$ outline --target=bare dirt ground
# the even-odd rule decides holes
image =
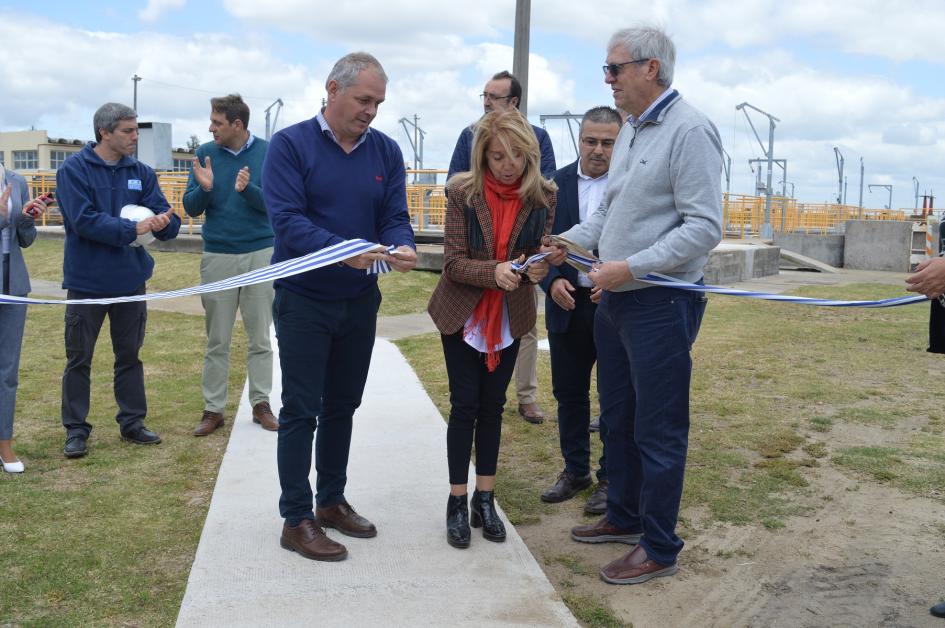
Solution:
[[[677,576],[633,586],[611,586],[599,580],[598,569],[630,548],[619,544],[586,545],[572,542],[567,534],[572,525],[589,520],[581,515],[579,498],[560,506],[557,514],[543,518],[541,524],[517,528],[561,594],[580,594],[603,600],[620,619],[637,628],[706,626],[731,627],[852,627],[945,626],[945,621],[929,616],[928,607],[945,596],[945,504],[915,496],[839,470],[826,460],[804,476],[811,482],[802,499],[811,509],[807,515],[788,518],[785,527],[771,531],[760,526],[699,525],[704,514],[691,508],[681,514],[699,531],[688,536]],[[830,447],[870,445],[896,438],[896,431],[839,423],[823,440]],[[905,425],[897,429],[911,432],[916,426]]]

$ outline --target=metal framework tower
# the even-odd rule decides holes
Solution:
[[[400,118],[399,121],[403,128],[414,153],[414,169],[415,171],[423,168],[423,144],[425,135],[425,131],[419,127],[418,122],[420,118],[415,113],[412,121],[407,118]],[[414,171],[414,183],[418,183],[418,173]],[[408,129],[408,125],[412,126],[413,133]]]
[[[745,116],[764,154],[767,158],[767,171],[765,197],[765,205],[764,222],[761,233],[761,238],[770,239],[773,235],[771,220],[772,172],[774,160],[773,153],[775,125],[781,121],[772,115],[746,102],[736,105],[736,110],[741,110]],[[766,149],[745,108],[749,108],[767,117],[769,121],[769,128],[768,145]]]

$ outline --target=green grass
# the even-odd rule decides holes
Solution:
[[[752,526],[778,533],[789,517],[808,512],[823,501],[811,497],[810,474],[820,464],[830,464],[863,481],[882,482],[941,501],[945,495],[932,489],[945,485],[945,424],[937,397],[928,393],[928,379],[940,373],[940,358],[926,352],[928,308],[920,305],[881,310],[822,308],[712,296],[693,354],[690,445],[681,515],[680,535],[688,536],[721,524]],[[512,521],[518,525],[541,525],[543,516],[559,511],[537,499],[562,466],[554,423],[534,427],[521,420],[514,411],[514,385],[510,385],[503,429],[496,495]],[[397,341],[444,417],[449,416],[448,388],[438,336],[433,334]],[[583,564],[579,549],[562,545],[563,554],[553,560],[569,569],[568,575],[554,579],[573,612],[587,625],[616,625],[596,616],[602,602],[579,596],[580,579],[572,566]],[[918,428],[912,437],[899,440],[894,449],[845,448],[830,435],[837,425],[909,430],[905,422]],[[871,299],[902,295],[903,290],[885,285],[856,285],[839,288],[808,288],[797,291],[798,295],[847,299]],[[554,417],[548,358],[539,359],[539,404]],[[599,454],[599,439],[592,435],[593,461]]]
[[[175,621],[231,425],[205,440],[190,435],[204,407],[200,384],[204,336],[200,317],[150,311],[143,357],[149,406],[146,424],[162,436],[163,444],[145,447],[121,443],[114,417],[117,410],[111,391],[111,345],[106,323],[99,338],[92,374],[90,456],[69,461],[61,453],[65,435],[59,420],[60,384],[64,360],[61,308],[51,306],[30,308],[25,333],[16,421],[16,450],[28,467],[23,476],[0,475],[0,493],[3,497],[0,537],[5,539],[0,557],[0,570],[6,577],[0,592],[0,619],[14,625],[104,625],[167,626]],[[246,373],[239,360],[232,361],[229,397],[231,414],[236,407]],[[246,352],[245,338],[239,325],[232,344],[235,356]]]

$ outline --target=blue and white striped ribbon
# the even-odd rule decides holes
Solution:
[[[863,301],[824,299],[741,290],[708,285],[695,284],[686,282],[658,273],[651,273],[641,278],[636,278],[642,282],[660,286],[733,296],[825,307],[849,307],[880,308],[893,307],[923,302],[929,299],[923,295],[905,296],[887,299]],[[581,270],[584,266],[589,269],[601,261],[593,257],[582,256],[569,250],[566,258]]]
[[[539,253],[531,256],[521,263],[512,260],[511,267],[512,270],[521,274],[527,272],[528,268],[533,264],[544,259],[549,253]]]
[[[377,249],[380,245],[361,239],[352,239],[297,258],[290,259],[255,270],[212,283],[164,292],[111,298],[58,300],[54,299],[38,299],[23,297],[0,295],[0,304],[4,303],[37,305],[48,304],[62,305],[71,304],[108,304],[149,300],[166,299],[219,291],[247,286],[292,276],[338,263],[369,251]]]
[[[366,269],[366,274],[385,274],[391,272],[391,266],[384,260],[377,260],[372,263],[370,268]],[[391,245],[387,249],[386,254],[393,254],[396,250],[396,246]]]
[[[708,285],[693,284],[657,273],[651,273],[638,280],[653,285],[734,296],[826,307],[849,307],[882,308],[906,305],[927,301],[927,297],[923,295],[905,296],[886,299],[861,301],[824,299],[741,290]]]

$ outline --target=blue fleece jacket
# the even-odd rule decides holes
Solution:
[[[105,296],[131,295],[151,277],[154,261],[144,248],[129,246],[137,238],[135,222],[120,217],[121,208],[129,203],[144,206],[158,213],[170,211],[170,207],[159,187],[154,170],[133,158],[124,155],[114,167],[107,164],[94,151],[95,142],[90,142],[79,152],[68,157],[58,171],[56,195],[65,226],[65,243],[62,288]],[[159,240],[170,240],[177,236],[181,223],[179,218],[172,213],[170,223],[161,231],[154,234]]]
[[[402,153],[395,141],[377,130],[369,129],[363,143],[348,154],[321,127],[317,119],[313,118],[283,129],[272,137],[263,170],[263,193],[275,237],[273,263],[301,256],[349,239],[358,238],[387,245],[416,247],[406,205],[406,177]],[[334,265],[276,281],[275,285],[314,299],[337,300],[359,297],[375,287],[377,277],[351,267]]]
[[[241,254],[260,250],[273,246],[273,235],[261,190],[262,167],[269,142],[256,137],[250,146],[235,156],[212,141],[197,148],[196,154],[202,165],[206,166],[206,157],[210,156],[213,175],[213,188],[208,192],[203,190],[196,181],[192,169],[182,201],[187,214],[195,217],[205,213],[205,221],[201,231],[205,250],[210,253]],[[234,187],[237,175],[244,166],[249,168],[250,180],[242,192],[237,192]]]

